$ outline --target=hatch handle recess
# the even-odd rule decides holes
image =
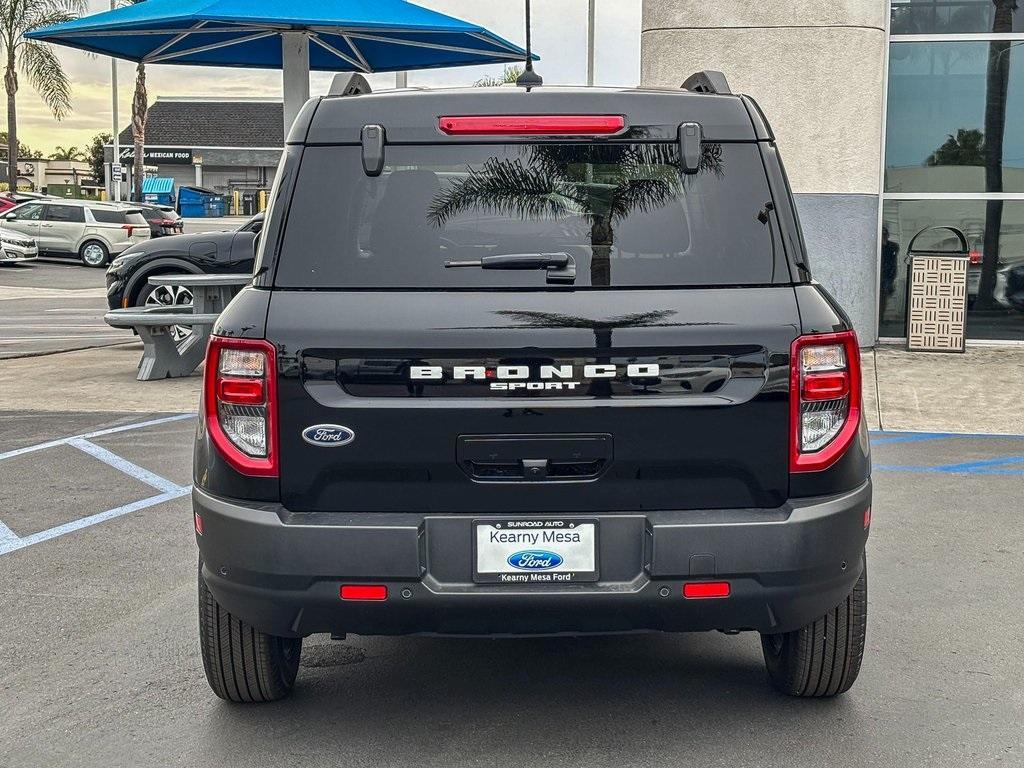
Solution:
[[[385,130],[383,126],[374,124],[375,125],[364,125],[361,131],[362,157],[363,168],[367,176],[374,177],[380,176],[385,162]]]
[[[612,436],[608,434],[545,434],[539,435],[463,435],[458,438],[456,457],[461,469],[474,480],[489,482],[518,482],[583,481],[595,479],[606,470],[613,458]]]

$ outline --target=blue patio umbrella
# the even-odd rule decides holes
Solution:
[[[150,0],[137,4],[34,30],[27,37],[137,62],[208,66],[284,69],[285,131],[309,94],[308,75],[310,70],[330,71],[381,72],[473,65],[523,60],[526,52],[483,27],[399,0],[209,0]]]

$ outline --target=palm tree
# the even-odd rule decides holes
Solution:
[[[7,96],[8,128],[7,132],[8,154],[8,176],[12,190],[17,184],[17,128],[16,95],[19,87],[18,76],[19,71],[39,95],[57,120],[63,119],[71,112],[70,82],[57,57],[49,46],[43,43],[25,39],[24,33],[41,27],[64,22],[77,18],[87,7],[86,0],[0,0],[0,46],[6,55],[4,81]]]
[[[133,200],[142,201],[142,187],[144,171],[144,151],[146,123],[148,114],[148,100],[145,63],[141,61],[137,63],[135,86],[132,103],[132,134],[134,147],[133,170]],[[135,5],[145,0],[123,0],[123,5]]]
[[[54,152],[49,155],[49,159],[71,161],[84,161],[87,159],[84,152],[80,150],[77,146],[64,147],[60,145],[57,145]]]
[[[1013,43],[1002,40],[990,42],[986,81],[985,129],[985,144],[986,192],[1003,193],[1003,150],[1007,116],[1008,83],[1010,76],[1010,53]],[[984,238],[984,253],[975,308],[981,310],[999,309],[1000,305],[994,296],[999,265],[999,250],[1004,206],[1002,199],[986,200],[986,220]],[[1007,33],[1012,31],[1013,13],[1018,9],[1017,0],[993,0],[995,5],[992,32]]]
[[[523,72],[523,67],[519,65],[507,65],[500,76],[493,76],[487,75],[474,82],[474,87],[494,87],[506,84],[514,84]]]
[[[947,166],[951,165],[968,166],[981,166],[985,164],[985,149],[984,134],[979,129],[957,129],[956,134],[949,134],[945,142],[936,149],[925,161],[925,166]]]
[[[466,176],[452,181],[436,197],[429,214],[437,226],[468,209],[487,209],[497,214],[529,218],[555,218],[568,215],[581,215],[591,222],[591,286],[611,286],[611,253],[613,248],[615,224],[634,211],[649,211],[661,207],[683,190],[685,177],[681,174],[675,146],[667,143],[647,144],[609,144],[591,144],[586,160],[582,159],[578,147],[570,144],[535,144],[522,147],[523,158],[490,158],[478,169],[471,169]],[[698,172],[722,173],[721,145],[704,144]]]

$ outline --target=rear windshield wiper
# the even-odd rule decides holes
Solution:
[[[571,255],[564,252],[532,253],[502,254],[486,256],[476,260],[458,261],[445,261],[445,268],[477,267],[483,269],[522,270],[546,270],[546,279],[548,283],[574,283],[576,275],[576,265]]]

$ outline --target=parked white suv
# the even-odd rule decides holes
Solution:
[[[26,202],[0,216],[4,228],[21,233],[35,240],[41,255],[79,258],[85,265],[98,268],[106,265],[112,256],[118,255],[130,246],[150,238],[150,228],[141,211],[129,205],[76,200],[61,199]]]

